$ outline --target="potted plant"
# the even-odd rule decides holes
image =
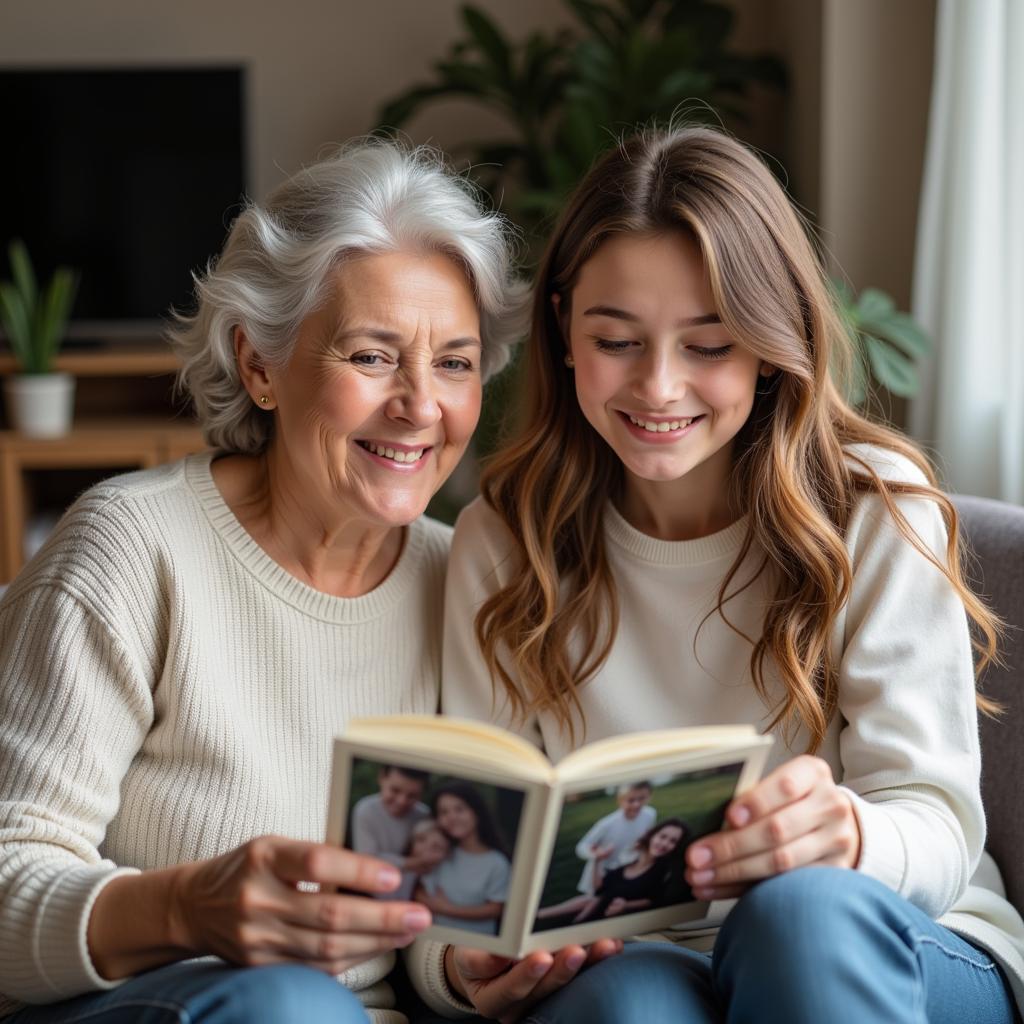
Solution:
[[[39,290],[27,248],[20,239],[9,244],[8,252],[12,279],[0,283],[0,321],[20,372],[5,378],[5,398],[9,419],[16,430],[29,436],[54,437],[67,433],[71,424],[74,394],[74,378],[69,374],[52,371],[53,360],[63,340],[78,284],[77,274],[66,267],[58,267],[45,290]]]

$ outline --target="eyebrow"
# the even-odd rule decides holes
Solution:
[[[620,308],[606,305],[595,305],[584,311],[583,316],[603,316],[635,323],[641,320],[638,316]],[[690,327],[722,323],[719,315],[715,313],[711,313],[689,318],[683,318],[675,322],[675,327]]]
[[[402,342],[402,336],[396,332],[373,326],[358,326],[339,331],[333,336],[332,341],[336,343],[356,337],[367,338],[387,343],[396,344]],[[480,339],[472,336],[463,336],[448,340],[444,344],[444,348],[455,349],[461,349],[469,347],[483,348]]]

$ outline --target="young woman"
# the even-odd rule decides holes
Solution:
[[[847,334],[804,228],[772,174],[753,153],[716,130],[688,128],[631,139],[602,159],[570,200],[540,269],[528,355],[526,426],[488,468],[480,499],[459,520],[447,580],[443,706],[448,713],[494,719],[530,737],[556,760],[584,740],[664,726],[748,721],[776,735],[766,778],[729,806],[726,830],[688,846],[686,879],[699,899],[713,901],[708,918],[673,935],[676,944],[640,944],[571,980],[584,958],[580,948],[532,955],[514,966],[474,951],[423,945],[414,954],[423,994],[439,1010],[471,1002],[483,1015],[512,1019],[543,998],[542,1019],[734,1021],[1012,1021],[1024,992],[1024,927],[983,848],[977,705],[968,619],[980,635],[979,668],[993,654],[996,622],[969,590],[961,569],[956,514],[921,454],[901,435],[866,420],[847,404],[835,380],[849,358]]]
[[[634,843],[634,859],[607,872],[594,895],[581,895],[540,910],[537,915],[538,921],[547,921],[546,927],[594,920],[650,908],[663,896],[669,878],[669,860],[686,837],[686,828],[683,822],[675,817],[655,824]],[[552,918],[560,919],[553,923]]]
[[[433,795],[432,814],[452,846],[450,855],[421,880],[414,897],[430,909],[435,923],[449,925],[487,934],[496,934],[507,896],[510,871],[509,859],[489,809],[477,789],[469,783],[453,782],[439,788]]]

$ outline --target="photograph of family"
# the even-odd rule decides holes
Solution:
[[[690,842],[720,829],[725,809],[733,795],[742,763],[669,776],[628,781],[620,785],[566,796],[550,865],[533,931],[542,931],[691,901],[693,896],[684,878],[684,853]]]
[[[434,924],[463,929],[478,934],[498,935],[508,894],[513,850],[525,795],[517,790],[397,765],[357,758],[353,761],[349,801],[350,813],[345,846],[393,864],[402,874],[399,888],[379,898],[417,901],[431,909]]]

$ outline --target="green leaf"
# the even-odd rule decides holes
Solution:
[[[511,80],[511,48],[496,25],[479,9],[466,5],[460,10],[463,20],[480,50],[488,59],[503,81],[507,83]]]
[[[8,252],[12,275],[15,285],[21,294],[27,309],[31,310],[35,305],[37,298],[37,284],[31,261],[26,246],[20,238],[10,242]]]
[[[21,294],[10,281],[0,282],[0,319],[16,361],[24,368],[31,358],[31,332],[30,313]]]
[[[912,362],[901,353],[881,339],[869,334],[861,334],[872,375],[880,384],[893,394],[902,397],[913,397],[917,392],[919,385],[918,375]]]
[[[48,372],[55,356],[63,340],[77,288],[77,276],[66,267],[59,267],[55,273],[41,305],[45,312],[42,329],[37,340],[38,358],[40,366],[39,372]]]
[[[899,312],[894,312],[885,322],[881,332],[886,339],[901,349],[909,356],[913,358],[920,358],[929,354],[932,349],[930,338],[927,334],[909,315]]]
[[[894,300],[886,293],[876,288],[869,287],[862,291],[857,301],[856,308],[857,313],[862,320],[879,322],[887,319],[895,310]]]

